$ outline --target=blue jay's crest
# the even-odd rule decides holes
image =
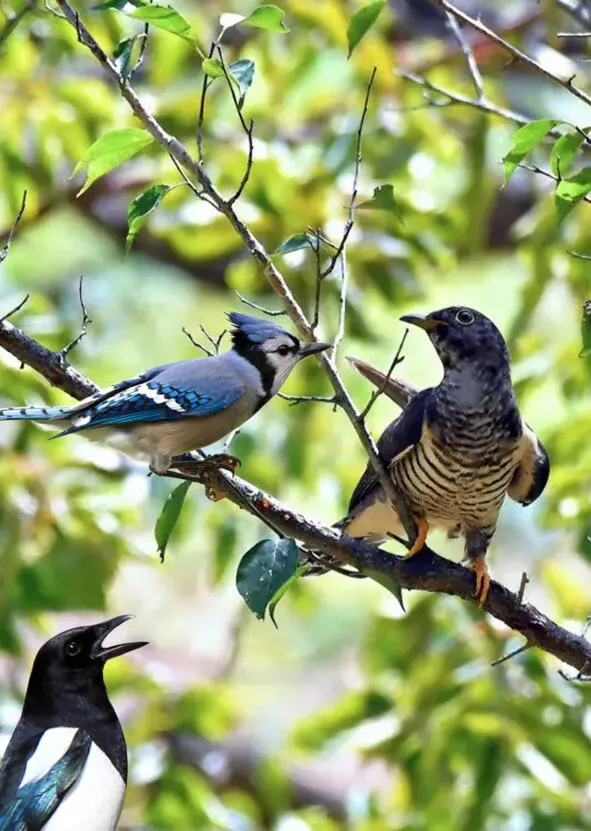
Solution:
[[[231,333],[234,346],[239,342],[247,342],[251,345],[255,345],[260,344],[267,340],[283,335],[294,337],[288,334],[283,328],[271,321],[240,313],[234,312],[228,314],[229,321],[235,326]],[[293,338],[296,344],[297,340]]]

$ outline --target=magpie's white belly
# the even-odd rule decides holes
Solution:
[[[42,831],[114,831],[121,813],[126,787],[125,783],[104,752],[93,742],[86,762],[78,779],[66,795],[48,822],[42,826]],[[76,732],[76,728],[55,728],[46,731],[28,762],[22,784],[42,777],[67,751]]]

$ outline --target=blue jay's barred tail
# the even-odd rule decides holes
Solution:
[[[5,420],[26,420],[49,421],[67,418],[71,414],[72,407],[36,407],[30,406],[28,407],[20,407],[0,409],[0,419]]]

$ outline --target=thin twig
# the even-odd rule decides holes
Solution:
[[[523,572],[521,579],[520,586],[518,592],[518,601],[521,605],[523,603],[525,591],[527,585],[530,581],[528,576],[526,572]]]
[[[337,262],[342,259],[346,244],[354,224],[355,203],[357,195],[358,182],[361,162],[362,160],[361,148],[363,131],[368,110],[371,93],[373,85],[377,72],[377,68],[374,65],[366,90],[362,112],[356,135],[355,162],[354,166],[352,187],[348,210],[348,215],[340,242],[326,269],[322,273],[322,278],[329,276],[335,268]]]
[[[462,32],[459,24],[454,13],[446,9],[446,15],[449,26],[464,56],[466,64],[474,86],[478,101],[482,102],[486,100],[483,88],[483,80],[473,53]]]
[[[212,346],[215,355],[219,354],[220,345],[223,338],[227,331],[225,328],[216,339],[212,337],[203,324],[200,324],[200,329],[207,339]]]
[[[26,15],[33,10],[37,3],[37,0],[30,0],[26,2],[20,10],[7,20],[7,22],[0,34],[0,48],[1,48]]]
[[[81,275],[79,282],[79,287],[78,291],[80,304],[82,313],[82,319],[79,334],[59,352],[64,362],[65,362],[68,354],[73,350],[88,333],[88,327],[92,324],[92,320],[88,315],[83,295],[83,275]]]
[[[365,408],[359,415],[360,420],[365,420],[378,397],[384,393],[387,387],[395,367],[401,363],[404,359],[401,353],[410,329],[406,328],[392,361],[381,385],[374,390]]]
[[[555,36],[562,38],[587,38],[591,37],[591,32],[557,32]]]
[[[247,306],[256,310],[268,316],[273,317],[285,316],[287,314],[285,310],[271,310],[266,308],[251,301],[236,290],[234,292],[240,301]]]
[[[16,217],[12,225],[5,244],[0,247],[0,264],[5,260],[8,255],[9,249],[24,213],[26,206],[27,194],[27,190],[24,189],[21,204]]]
[[[511,44],[479,20],[472,17],[446,0],[432,0],[435,4],[444,10],[452,13],[457,19],[461,20],[512,55],[513,58],[529,66],[539,73],[565,89],[585,103],[591,106],[591,96],[573,84],[573,77],[566,79],[561,78],[536,60]]]
[[[312,247],[315,255],[316,273],[315,288],[314,309],[311,323],[312,329],[315,330],[319,323],[321,297],[322,281],[320,245],[321,241],[320,230],[316,229],[314,233],[314,244]]]
[[[214,352],[209,349],[195,339],[191,333],[183,326],[182,331],[188,338],[194,347],[204,352],[206,356],[210,357],[214,357]]]
[[[242,107],[234,88],[234,82],[227,68],[222,49],[218,44],[217,49],[220,61],[236,112],[238,116],[241,126],[247,138],[248,146],[247,161],[241,181],[236,191],[228,200],[228,205],[233,205],[239,198],[242,194],[249,180],[252,171],[254,151],[253,133],[254,127],[254,121],[251,119],[249,124],[247,125],[242,112]]]
[[[17,305],[4,315],[0,319],[0,323],[1,323],[7,320],[15,314],[22,308],[23,308],[30,298],[30,294],[28,292],[21,301]]]
[[[591,255],[587,255],[577,252],[569,250],[566,252],[572,257],[586,261],[591,261]]]
[[[394,74],[403,79],[411,82],[429,91],[443,96],[448,100],[441,102],[430,99],[428,101],[428,107],[442,107],[454,105],[463,105],[524,125],[530,123],[531,119],[524,115],[497,105],[487,100],[483,101],[469,97],[455,91],[442,87],[423,76],[414,73],[396,69]]]
[[[491,667],[495,667],[500,665],[518,655],[532,648],[535,645],[527,641],[524,645],[516,649],[510,653],[498,659],[491,663]]]
[[[299,396],[287,394],[280,392],[275,395],[284,400],[290,402],[290,406],[295,406],[302,403],[317,402],[317,403],[338,404],[338,400],[335,395],[328,397],[324,396],[308,395]]]

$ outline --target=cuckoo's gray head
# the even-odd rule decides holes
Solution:
[[[455,306],[435,311],[427,315],[404,315],[401,320],[419,327],[426,331],[440,358],[445,370],[464,370],[468,368],[490,372],[500,372],[508,369],[509,357],[505,341],[501,333],[493,322],[483,314],[471,308]]]
[[[296,364],[303,358],[326,350],[331,344],[315,342],[302,342],[297,337],[271,321],[239,313],[232,312],[228,316],[234,327],[231,333],[234,350],[259,370],[263,386],[267,394],[274,395],[280,388]]]

